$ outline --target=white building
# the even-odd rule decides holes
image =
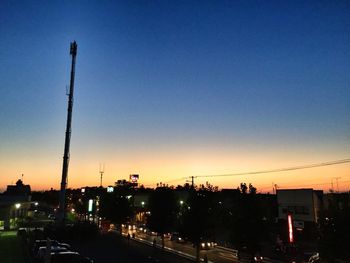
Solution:
[[[319,214],[322,206],[323,191],[319,190],[307,189],[277,189],[278,214],[278,218],[286,220],[289,213],[292,215],[294,221],[307,222],[312,222],[317,223],[319,218]]]

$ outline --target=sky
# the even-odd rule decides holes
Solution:
[[[88,1],[10,1],[2,0],[0,7],[0,192],[23,175],[24,182],[36,190],[60,188],[67,109],[66,88],[69,84],[71,59],[69,53],[70,42],[76,40],[78,44],[68,184],[71,188],[99,185],[99,164],[105,164],[103,183],[104,187],[135,173],[140,175],[140,183],[151,186],[158,182],[184,184],[188,176],[215,175],[255,171],[311,164],[350,158],[350,1]],[[240,176],[196,178],[195,184],[209,182],[222,188],[236,188],[240,182],[252,183],[261,191],[272,191],[273,183],[282,188],[310,187],[327,190],[336,185],[337,177],[340,190],[350,190],[350,164],[345,164],[286,172]]]

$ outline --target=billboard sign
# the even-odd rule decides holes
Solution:
[[[138,183],[139,177],[139,175],[137,174],[130,174],[129,181],[130,179],[130,182],[134,183]]]

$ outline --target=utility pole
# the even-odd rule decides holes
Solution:
[[[333,179],[332,177],[331,182],[331,191],[334,192]]]
[[[333,179],[337,180],[336,181],[337,188],[337,192],[339,192],[339,187],[338,180],[342,178],[340,177],[333,177],[332,180],[332,188],[334,191],[333,186]]]
[[[191,187],[194,188],[194,178],[196,178],[196,176],[190,176],[189,179],[190,177],[191,181],[186,180],[186,182],[191,182]]]
[[[67,182],[70,153],[70,148],[71,128],[72,116],[73,104],[74,84],[75,72],[75,68],[77,49],[77,45],[75,41],[70,44],[70,54],[72,57],[71,69],[70,84],[68,104],[67,115],[67,119],[65,140],[63,163],[62,173],[61,186],[59,204],[59,212],[58,219],[63,225],[65,220],[66,215],[65,206],[65,197]]]

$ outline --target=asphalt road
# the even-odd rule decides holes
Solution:
[[[232,263],[239,262],[235,256],[234,258],[233,253],[228,251],[217,248],[213,248],[208,250],[200,250],[200,258],[204,258],[206,254],[209,261],[215,263]],[[170,241],[170,239],[166,237],[165,242],[165,247],[178,251],[182,252],[195,257],[196,251],[192,244],[188,243],[179,243],[175,241]],[[161,238],[156,236],[152,236],[138,231],[138,232],[133,231],[129,234],[135,233],[137,238],[141,238],[150,242],[152,242],[155,237],[157,244],[161,245]],[[128,232],[124,232],[125,235]]]
[[[111,262],[116,263],[144,263],[142,262],[149,263],[153,262],[164,263],[190,263],[191,261],[182,257],[163,251],[159,249],[155,249],[151,246],[143,244],[131,239],[129,241],[124,237],[111,233],[107,234],[101,235],[94,239],[71,242],[72,249],[77,251],[81,254],[94,260],[95,263],[107,263]]]

